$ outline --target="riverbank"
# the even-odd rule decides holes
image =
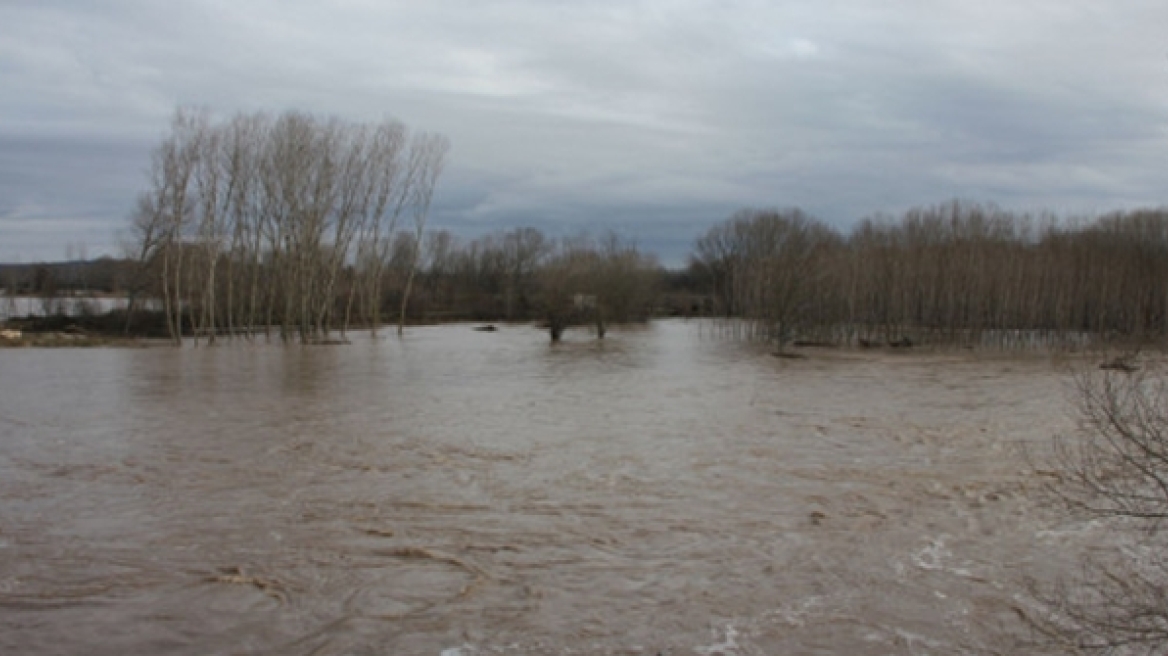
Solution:
[[[21,331],[4,330],[0,337],[0,348],[55,348],[62,347],[69,348],[114,346],[119,347],[142,347],[147,346],[154,341],[135,337],[117,337],[84,333],[56,332],[43,332],[25,333]]]

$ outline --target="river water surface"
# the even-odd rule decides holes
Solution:
[[[816,350],[803,360],[782,359],[713,335],[708,325],[669,320],[595,341],[581,331],[554,348],[537,329],[520,325],[485,334],[462,325],[410,329],[404,337],[355,335],[346,347],[311,347],[243,344],[191,349],[0,350],[0,654],[626,654],[969,653],[1005,649],[1002,635],[1016,630],[1022,577],[1049,575],[1072,531],[1062,531],[1028,493],[1037,484],[1017,445],[1041,443],[1070,426],[1066,368],[1043,358]]]

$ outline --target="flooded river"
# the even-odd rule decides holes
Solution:
[[[1021,577],[1050,575],[1065,544],[1077,538],[1029,496],[1035,482],[1017,445],[1042,442],[1070,426],[1066,369],[1046,358],[818,350],[801,360],[780,359],[716,336],[697,322],[666,321],[594,341],[581,331],[553,348],[542,331],[520,325],[485,334],[465,325],[410,329],[405,337],[354,335],[348,347],[312,347],[234,344],[208,349],[0,350],[0,654],[626,654],[671,655],[976,653],[1004,648],[1002,634],[1016,630]]]

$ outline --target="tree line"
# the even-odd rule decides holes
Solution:
[[[214,272],[205,239],[197,232],[174,254],[155,248],[151,266],[158,279],[153,294],[186,282],[187,323],[210,332],[242,325],[305,338],[329,331],[332,317],[342,317],[341,331],[353,323],[376,326],[383,311],[394,307],[416,320],[543,321],[556,337],[570,324],[589,322],[603,336],[605,325],[670,312],[744,319],[749,335],[784,345],[800,341],[857,345],[935,343],[1013,347],[1080,344],[1088,340],[1154,340],[1168,335],[1168,210],[1119,211],[1092,220],[1070,221],[1051,214],[1013,213],[991,205],[954,201],[907,211],[901,216],[867,218],[845,233],[797,209],[739,211],[698,238],[685,271],[665,271],[651,255],[613,234],[555,240],[534,228],[518,228],[467,239],[443,230],[389,230],[393,219],[379,232],[359,228],[354,235],[376,237],[376,242],[337,253],[335,240],[315,241],[315,259],[297,260],[296,239],[282,250],[260,243],[252,250],[235,245],[220,252],[218,293],[207,290]],[[188,279],[174,280],[174,263],[186,250]],[[263,312],[251,313],[253,294],[258,295]]]
[[[754,336],[784,344],[800,340],[856,344],[907,344],[924,341],[974,345],[1020,346],[1077,343],[1089,339],[1152,340],[1168,336],[1168,210],[1144,210],[1112,213],[1092,221],[1072,222],[1047,214],[1014,213],[989,205],[956,201],[910,210],[897,220],[885,217],[864,220],[846,235],[798,210],[744,210],[712,228],[696,242],[691,265],[709,287],[719,315],[746,319]]]
[[[284,338],[313,339],[355,325],[376,327],[391,309],[399,320],[543,321],[556,337],[570,324],[589,322],[603,335],[605,325],[667,312],[743,319],[750,336],[783,344],[805,341],[855,345],[933,343],[1013,347],[1082,343],[1088,340],[1152,340],[1168,335],[1168,210],[1151,209],[1111,213],[1093,220],[1072,221],[1050,214],[1015,213],[992,206],[960,201],[911,209],[899,217],[869,217],[845,233],[800,210],[745,209],[738,212],[697,238],[686,269],[666,272],[654,256],[613,234],[554,240],[535,228],[518,228],[467,239],[445,230],[427,231],[412,185],[417,176],[397,172],[397,177],[382,177],[376,202],[351,204],[363,211],[306,211],[294,197],[268,209],[263,184],[252,190],[261,209],[235,214],[194,211],[182,218],[156,209],[172,187],[162,184],[143,200],[134,222],[141,269],[132,290],[166,300],[172,334],[237,335],[271,331]],[[175,155],[169,140],[161,150],[161,162]],[[432,194],[433,179],[419,183]]]
[[[661,284],[667,274],[653,255],[642,252],[635,243],[611,232],[599,236],[579,235],[555,240],[536,228],[524,227],[464,239],[444,229],[424,234],[416,269],[417,287],[409,305],[410,316],[416,321],[537,321],[546,325],[553,340],[558,340],[565,329],[573,325],[590,324],[599,337],[603,337],[609,324],[643,321],[659,311]],[[414,234],[400,233],[387,268],[384,303],[398,302],[404,281],[412,269],[410,261],[400,254],[413,251]]]
[[[430,208],[450,145],[443,135],[410,131],[401,122],[356,123],[297,112],[241,114],[219,121],[206,111],[180,109],[152,156],[147,184],[131,217],[127,248],[132,271],[118,276],[130,300],[125,325],[130,330],[144,298],[159,303],[167,333],[173,340],[265,337],[314,342],[359,326],[375,329],[393,315],[400,330],[406,321],[477,320],[542,321],[556,340],[570,324],[591,323],[602,337],[608,324],[669,312],[737,318],[751,336],[785,345],[798,341],[861,345],[930,342],[975,345],[1041,345],[1103,339],[1151,340],[1168,335],[1168,209],[1115,212],[1090,221],[1007,211],[994,206],[958,201],[911,209],[899,217],[868,217],[846,233],[798,209],[743,209],[696,238],[686,269],[666,272],[654,256],[613,234],[554,239],[533,228],[518,228],[469,239],[427,228]],[[52,288],[52,269],[42,268],[43,287]]]
[[[443,136],[424,133],[410,135],[402,123],[358,124],[289,111],[276,117],[245,113],[217,123],[207,111],[178,110],[167,135],[153,153],[148,185],[132,217],[128,248],[138,268],[129,285],[128,327],[142,298],[160,300],[168,334],[175,340],[265,336],[313,343],[358,325],[376,330],[389,311],[396,311],[399,332],[408,318],[434,320],[462,318],[545,319],[555,340],[568,325],[588,321],[602,337],[609,322],[645,318],[659,267],[655,259],[614,234],[552,240],[533,228],[521,228],[464,242],[447,231],[427,231],[428,213],[449,145]]]

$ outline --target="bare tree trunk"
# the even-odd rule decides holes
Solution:
[[[416,136],[411,146],[409,166],[415,181],[413,200],[413,212],[415,231],[414,248],[401,303],[398,328],[398,335],[403,334],[408,304],[417,267],[426,224],[435,187],[445,163],[445,157],[449,149],[449,141],[441,135],[423,134]]]

